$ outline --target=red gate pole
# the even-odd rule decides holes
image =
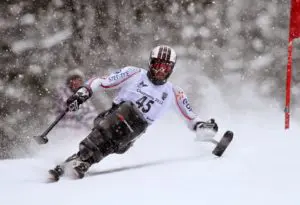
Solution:
[[[288,129],[290,126],[290,111],[291,95],[291,91],[292,71],[292,51],[293,47],[292,43],[295,38],[299,38],[300,36],[300,0],[291,0],[290,9],[290,17],[289,28],[288,49],[288,59],[287,63],[286,80],[286,95],[285,110],[284,108],[285,114],[285,129]]]

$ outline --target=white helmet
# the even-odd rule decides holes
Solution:
[[[156,47],[151,51],[149,61],[149,69],[147,75],[151,82],[156,85],[161,85],[167,82],[167,80],[173,71],[176,61],[176,55],[175,50],[170,47],[165,45],[161,45]]]

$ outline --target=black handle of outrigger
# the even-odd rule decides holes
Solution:
[[[50,124],[50,125],[41,135],[35,136],[33,137],[38,144],[45,144],[49,141],[47,137],[47,135],[57,124],[61,119],[65,116],[69,109],[67,108]]]

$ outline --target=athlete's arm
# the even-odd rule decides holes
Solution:
[[[141,69],[134,67],[126,67],[105,77],[100,77],[92,78],[85,82],[83,86],[80,87],[76,93],[67,99],[66,103],[69,109],[69,111],[77,111],[79,108],[79,106],[92,96],[95,91],[102,90],[116,89],[121,87],[129,83],[130,83],[134,76],[141,72]]]
[[[188,126],[189,129],[196,132],[197,140],[200,141],[204,141],[212,139],[215,135],[218,130],[218,127],[215,121],[216,120],[211,119],[207,121],[202,120],[193,112],[187,97],[183,91],[183,90],[177,87],[173,87],[174,97],[174,101],[176,109],[178,112],[186,122]]]
[[[197,123],[197,122],[201,121],[199,117],[194,113],[187,97],[183,90],[181,88],[174,86],[173,89],[174,101],[173,103],[176,111],[187,124],[189,129],[194,130],[196,129],[194,128]]]
[[[97,77],[89,79],[88,81],[84,83],[84,87],[85,87],[89,90],[90,94],[91,94],[96,91],[101,90],[105,90],[116,89],[121,87],[128,83],[130,83],[134,76],[142,71],[140,70],[142,69],[135,67],[126,67],[109,75],[104,77]]]

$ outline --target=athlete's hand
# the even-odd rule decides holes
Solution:
[[[218,126],[214,119],[211,119],[205,122],[200,121],[195,124],[194,129],[196,132],[196,140],[199,141],[204,141],[211,140],[216,134],[218,130]]]
[[[73,95],[67,99],[66,103],[69,110],[70,111],[76,111],[80,108],[78,107],[89,98],[89,93],[87,89],[88,88],[82,87]]]

